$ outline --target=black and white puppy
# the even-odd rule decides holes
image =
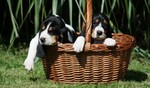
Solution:
[[[116,45],[116,41],[113,39],[112,38],[112,32],[109,21],[108,17],[104,14],[102,13],[97,13],[99,14],[94,14],[92,22],[92,27],[91,40],[92,44],[102,44],[102,43],[106,45],[107,46],[114,46]],[[83,50],[83,49],[85,42],[85,28],[84,28],[81,33],[81,34],[76,40],[73,46],[75,52],[82,52]]]
[[[27,58],[25,60],[23,65],[24,65],[26,69],[30,71],[31,70],[34,68],[34,63],[36,56],[39,57],[44,57],[45,55],[44,48],[43,50],[43,45],[46,46],[44,45],[49,45],[53,46],[57,44],[58,42],[63,43],[72,43],[74,42],[76,38],[76,34],[74,30],[70,25],[66,24],[62,18],[57,15],[52,15],[47,18],[47,19],[43,21],[41,26],[40,29],[40,30],[36,35],[30,42]]]

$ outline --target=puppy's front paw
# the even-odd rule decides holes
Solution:
[[[76,40],[73,45],[74,51],[78,53],[83,51],[84,46],[85,42],[85,38],[83,36],[79,36]]]
[[[105,38],[104,44],[109,47],[115,46],[116,45],[116,41],[115,40],[111,38],[107,38],[106,40]]]
[[[34,68],[34,61],[32,59],[28,59],[28,57],[24,62],[24,64],[23,65],[25,66],[25,70],[26,68],[29,72],[30,71]]]

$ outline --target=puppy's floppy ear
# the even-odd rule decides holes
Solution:
[[[41,58],[45,57],[45,52],[43,46],[39,43],[38,43],[36,56]]]
[[[65,27],[61,29],[60,30],[60,36],[59,41],[63,43],[65,42],[69,42],[66,40],[69,38],[65,37],[67,35],[67,31],[68,32],[66,27]]]
[[[113,29],[112,28],[110,25],[110,23],[108,23],[108,28],[106,34],[108,38],[112,38]]]

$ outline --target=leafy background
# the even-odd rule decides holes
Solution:
[[[1,19],[0,24],[0,45],[4,47],[7,52],[15,48],[17,48],[21,47],[26,48],[28,45],[32,37],[33,38],[34,37],[38,30],[41,22],[47,17],[51,14],[57,14],[61,16],[66,22],[74,27],[76,31],[81,31],[81,23],[85,20],[83,15],[85,7],[86,1],[87,0],[2,0],[0,4],[0,10],[1,14],[0,19]],[[137,45],[134,50],[134,55],[136,59],[137,57],[140,61],[149,62],[150,58],[150,24],[149,26],[150,20],[150,0],[93,0],[93,8],[94,12],[102,12],[106,14],[110,18],[111,22],[111,26],[112,26],[115,33],[123,33],[133,35],[136,39]]]

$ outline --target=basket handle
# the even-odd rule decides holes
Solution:
[[[86,16],[87,14],[86,19],[86,29],[85,42],[86,40],[85,46],[85,50],[89,50],[91,46],[91,35],[92,21],[92,0],[87,0],[86,3]]]

